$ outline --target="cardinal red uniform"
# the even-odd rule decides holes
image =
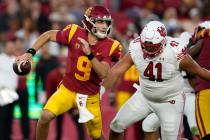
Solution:
[[[96,138],[100,138],[102,126],[101,117],[99,91],[101,79],[94,70],[91,62],[87,57],[80,46],[79,41],[76,39],[79,37],[83,38],[87,41],[88,31],[75,24],[70,24],[65,28],[57,33],[56,39],[58,43],[68,46],[68,54],[66,72],[61,85],[55,93],[50,98],[44,108],[45,109],[49,110],[55,114],[55,115],[59,115],[67,111],[72,108],[76,107],[76,94],[78,93],[88,95],[87,103],[86,106],[89,111],[94,115],[94,119],[87,122],[88,131],[91,137]],[[90,46],[91,50],[94,55],[99,61],[103,61],[109,64],[119,59],[121,55],[121,46],[119,42],[115,40],[109,38],[105,38],[98,41],[96,45]]]

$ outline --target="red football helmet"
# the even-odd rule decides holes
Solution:
[[[143,29],[140,35],[141,45],[143,53],[150,57],[153,57],[161,53],[166,43],[166,37],[167,33],[166,28],[161,22],[157,21],[152,21],[147,24],[146,25]]]
[[[86,11],[84,15],[84,17],[82,21],[83,24],[85,29],[93,34],[97,37],[101,39],[105,38],[110,32],[112,24],[111,26],[111,24],[112,20],[111,15],[108,9],[102,6],[98,6],[97,4],[97,6],[89,7]],[[108,23],[108,27],[107,27],[105,32],[101,32],[97,29],[100,29],[95,25],[97,24],[95,24],[97,20],[107,21],[106,22]]]

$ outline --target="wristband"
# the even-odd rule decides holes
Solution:
[[[92,52],[88,55],[87,56],[90,61],[91,60],[94,58],[94,54]]]
[[[32,54],[33,57],[36,53],[36,50],[34,48],[30,48],[25,52],[28,53]]]

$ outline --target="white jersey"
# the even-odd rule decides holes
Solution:
[[[144,58],[140,42],[140,38],[137,38],[130,43],[129,48],[130,53],[133,61],[137,68],[141,76],[140,83],[140,88],[141,92],[147,99],[155,101],[161,101],[177,95],[180,93],[183,93],[183,86],[184,84],[182,76],[180,72],[179,65],[180,61],[182,60],[186,53],[186,47],[188,43],[186,39],[166,37],[166,45],[162,53],[151,59],[152,58]]]

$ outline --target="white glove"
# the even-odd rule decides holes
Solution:
[[[209,29],[210,27],[210,21],[205,21],[201,23],[198,25],[202,30],[202,28],[207,29]]]
[[[100,99],[101,101],[102,97],[106,90],[104,86],[101,85],[100,88],[100,93],[99,91],[100,95]]]

